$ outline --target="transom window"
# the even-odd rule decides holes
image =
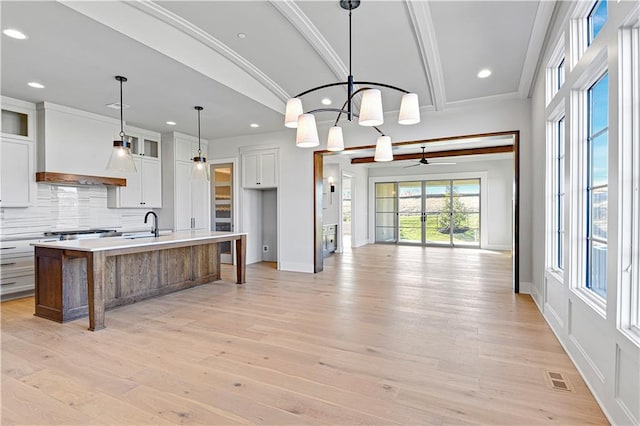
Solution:
[[[604,25],[607,19],[607,0],[598,0],[594,5],[587,17],[588,31],[588,44],[589,46],[598,34]]]
[[[557,68],[557,77],[556,75],[557,81],[557,89],[559,90],[562,86],[565,80],[565,58],[563,57]]]
[[[587,91],[587,115],[588,119],[586,167],[587,171],[586,210],[586,287],[606,299],[607,289],[607,245],[608,237],[607,233],[608,211],[608,74],[604,73]]]

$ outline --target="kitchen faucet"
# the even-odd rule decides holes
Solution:
[[[145,225],[147,223],[148,215],[153,215],[154,219],[154,227],[151,232],[153,232],[155,237],[159,237],[158,218],[156,213],[152,211],[150,211],[145,214],[144,221]]]

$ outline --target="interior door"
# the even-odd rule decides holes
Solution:
[[[225,231],[229,232],[234,230],[233,217],[233,163],[227,163],[225,164],[211,164],[211,230],[216,231]],[[230,242],[220,243],[221,257],[223,263],[233,263],[233,244]]]

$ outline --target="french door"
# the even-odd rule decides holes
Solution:
[[[376,183],[376,243],[386,243],[480,247],[480,179],[449,179],[420,181]]]

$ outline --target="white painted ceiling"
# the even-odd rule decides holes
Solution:
[[[209,139],[282,130],[285,99],[315,86],[345,80],[348,73],[348,13],[335,1],[278,1],[187,1],[161,2],[77,1],[63,2],[1,1],[1,29],[15,28],[28,35],[27,41],[1,37],[1,94],[33,102],[47,101],[113,117],[120,113],[104,105],[118,101],[118,85],[113,76],[122,74],[130,80],[124,85],[125,120],[131,125],[161,131],[173,130],[196,134],[195,105],[203,105],[202,137]],[[547,1],[364,1],[353,13],[353,46],[352,69],[355,79],[389,84],[419,93],[421,108],[443,110],[454,104],[490,97],[527,97],[554,3]],[[305,109],[321,108],[320,98],[331,97],[334,107],[341,107],[346,92],[340,87],[303,97]],[[398,109],[399,93],[383,90],[385,111]],[[475,76],[481,68],[490,68],[494,74],[485,80]],[[45,90],[26,86],[30,80],[45,84]],[[335,116],[324,114],[319,120],[332,120]],[[174,128],[164,123],[169,119],[178,123]],[[250,128],[249,123],[259,123],[259,129]]]

